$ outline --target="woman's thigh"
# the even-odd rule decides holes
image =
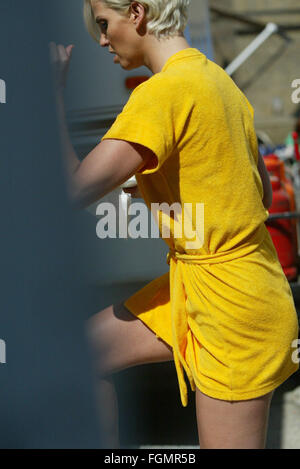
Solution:
[[[212,398],[204,394],[198,389],[196,391],[196,410],[198,430],[200,449],[264,449],[266,440],[268,423],[269,411],[273,392],[255,399],[243,401],[225,401]]]
[[[121,303],[120,304],[112,305],[92,316],[87,322],[86,327],[87,337],[96,371],[102,376],[107,376],[127,368],[137,365],[143,364],[169,361],[173,360],[173,355],[172,348],[162,340],[157,337],[141,320],[136,317]]]

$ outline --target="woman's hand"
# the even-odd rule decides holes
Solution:
[[[52,67],[53,72],[53,76],[55,87],[57,91],[62,91],[66,86],[69,67],[73,48],[74,48],[74,45],[70,45],[65,48],[63,45],[57,45],[53,42],[50,42],[49,46],[50,50],[50,59]]]

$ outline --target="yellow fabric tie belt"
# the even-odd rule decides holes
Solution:
[[[195,391],[195,383],[190,369],[186,360],[186,353],[189,328],[186,310],[186,296],[183,276],[184,270],[184,264],[198,264],[198,265],[222,263],[237,259],[247,255],[256,250],[261,242],[256,243],[246,244],[227,252],[208,255],[197,255],[183,254],[171,249],[167,256],[167,262],[170,266],[170,292],[172,325],[172,333],[174,361],[177,373],[178,380],[182,405],[186,408],[188,401],[188,396],[186,382],[185,383],[183,368],[186,373],[193,391]]]
[[[187,263],[198,264],[214,264],[226,262],[240,258],[253,252],[257,249],[261,242],[259,239],[259,242],[248,244],[243,245],[232,250],[226,252],[222,252],[213,254],[201,255],[184,254],[172,249],[170,249],[167,255],[167,262],[170,266],[170,258],[183,261]]]

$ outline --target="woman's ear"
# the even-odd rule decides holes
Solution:
[[[130,17],[136,26],[138,30],[143,26],[145,25],[146,15],[146,10],[144,6],[140,2],[136,1],[135,1],[131,3],[130,10]]]

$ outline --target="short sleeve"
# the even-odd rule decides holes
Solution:
[[[142,145],[150,149],[155,154],[155,158],[137,173],[145,175],[154,173],[159,170],[166,160],[172,154],[175,144],[174,100],[172,96],[174,91],[170,88],[169,79],[158,74],[152,77],[147,81],[138,86],[132,93],[127,103],[107,133],[103,136],[102,140],[109,139],[118,139]]]

